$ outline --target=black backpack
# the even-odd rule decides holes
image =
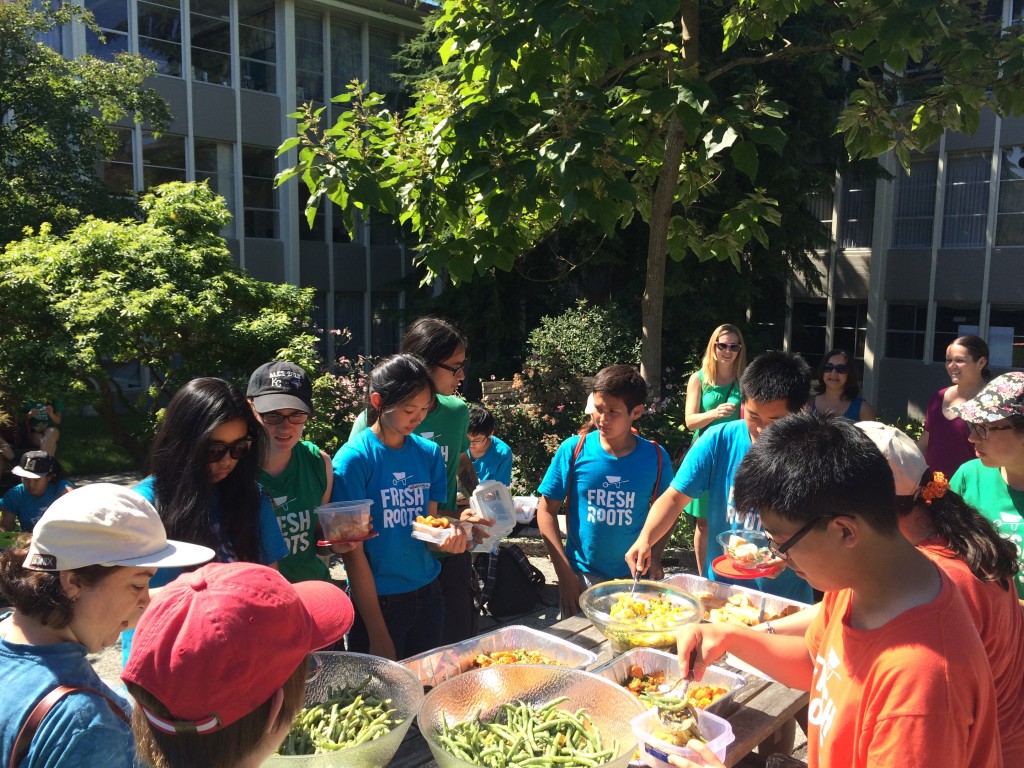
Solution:
[[[533,610],[536,604],[542,601],[541,592],[545,584],[545,578],[542,572],[530,563],[527,557],[520,547],[514,544],[501,544],[495,554],[484,553],[477,556],[473,564],[482,586],[476,605],[482,613],[486,613],[498,619],[525,613]]]

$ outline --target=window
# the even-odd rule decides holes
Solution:
[[[802,355],[812,367],[816,366],[821,356],[827,351],[826,340],[826,323],[827,313],[825,299],[811,299],[793,301],[792,330],[792,345],[791,350]]]
[[[1024,307],[1006,307],[992,306],[990,312],[988,343],[991,351],[990,364],[1002,367],[1024,368]]]
[[[300,104],[309,101],[324,102],[324,52],[322,19],[320,15],[296,10],[295,16],[296,30],[296,96]]]
[[[127,0],[86,0],[85,8],[92,12],[105,40],[101,42],[98,35],[93,30],[85,29],[87,53],[102,59],[112,61],[115,55],[129,50],[128,38],[129,24]]]
[[[346,329],[351,333],[347,343],[341,344],[347,338],[343,335],[335,338],[335,356],[353,358],[366,353],[365,341],[366,337],[364,319],[364,294],[360,292],[348,291],[350,292],[335,292],[334,296],[335,308],[335,326],[339,329]],[[373,354],[381,354],[375,348]]]
[[[171,134],[163,134],[156,138],[151,134],[144,132],[142,142],[143,166],[143,188],[148,189],[167,182],[186,180],[185,165],[185,137]]]
[[[942,243],[943,247],[970,247],[985,246],[985,236],[991,159],[989,153],[978,153],[950,155],[948,159],[945,186],[945,199]]]
[[[190,4],[192,80],[214,83],[222,85],[232,85],[230,47],[230,0],[191,0]]]
[[[1001,154],[996,233],[996,246],[1017,246],[1024,245],[1024,147],[1017,146],[1003,148]]]
[[[369,33],[369,86],[371,90],[388,95],[388,104],[394,109],[397,105],[397,97],[400,90],[399,82],[393,76],[399,68],[393,57],[399,49],[399,39],[396,33],[372,28]]]
[[[858,359],[863,359],[864,355],[867,323],[867,312],[868,306],[867,302],[847,303],[840,302],[836,304],[835,311],[832,347],[844,349],[851,352]]]
[[[274,4],[265,0],[238,0],[239,18],[238,30],[241,79],[242,88],[265,92],[276,93],[276,42]]]
[[[927,308],[924,304],[888,304],[887,311],[885,354],[887,358],[922,360],[924,356],[924,346],[927,318]]]
[[[893,224],[892,247],[921,248],[931,248],[932,240],[937,174],[937,158],[928,158],[911,161],[910,175],[897,170]]]
[[[374,213],[370,218],[370,242],[371,246],[396,246],[400,244],[401,238],[401,229],[397,221],[386,216]]]
[[[936,309],[936,315],[933,354],[932,358],[933,362],[944,362],[946,349],[955,338],[968,333],[977,335],[980,316],[979,306],[969,307],[959,306],[939,305]]]
[[[233,144],[195,138],[194,145],[195,167],[195,180],[199,182],[207,182],[210,188],[224,199],[227,206],[233,217],[237,215],[234,184],[235,184]],[[226,237],[237,237],[237,229],[233,218],[225,227],[221,234]]]
[[[362,66],[362,36],[358,25],[332,19],[330,31],[331,82],[330,90],[333,97],[347,91],[352,80],[364,81]],[[334,104],[331,109],[335,120],[345,105]]]
[[[275,175],[275,149],[243,145],[242,154],[244,220],[245,236],[255,238],[278,238],[278,214],[273,180]]]
[[[180,0],[137,0],[139,54],[156,62],[158,73],[179,78],[182,73],[181,18]]]
[[[813,217],[819,220],[824,230],[822,237],[814,246],[819,249],[824,250],[829,247],[831,238],[834,201],[833,190],[829,189],[809,197],[806,202],[807,208]]]
[[[399,305],[399,294],[395,292],[382,292],[374,291],[371,298],[372,307],[371,312],[372,354],[379,356],[391,355],[399,352],[400,334],[400,323],[401,311]]]
[[[116,194],[129,194],[135,190],[133,167],[133,143],[134,131],[129,128],[115,127],[111,128],[118,138],[118,146],[110,158],[102,163],[100,169],[100,176],[109,190]]]
[[[843,178],[838,239],[841,248],[870,248],[872,244],[873,219],[875,195],[875,179],[863,179],[853,175]]]

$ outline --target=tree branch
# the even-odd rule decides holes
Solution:
[[[710,81],[738,67],[751,65],[753,66],[788,60],[819,53],[834,52],[834,46],[830,43],[821,43],[810,45],[791,45],[779,50],[756,56],[741,57],[726,63],[712,70],[705,76],[705,80]]]

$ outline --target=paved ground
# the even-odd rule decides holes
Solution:
[[[519,624],[542,630],[558,621],[558,592],[555,574],[536,529],[525,529],[512,541],[520,546],[533,564],[544,574],[546,582],[542,595],[543,605],[538,605],[534,611],[499,622],[488,616],[481,617],[479,627],[481,634],[504,624]],[[121,667],[121,647],[118,643],[99,654],[91,655],[90,660],[101,677],[116,681]],[[668,549],[666,553],[665,566],[667,576],[677,573],[696,573],[694,554],[691,550]],[[73,478],[77,486],[98,482],[110,482],[126,485],[134,485],[142,476],[137,473],[123,473],[112,475],[95,475]],[[798,728],[794,756],[806,762],[806,739]],[[755,768],[765,764],[755,754],[738,763],[738,768]],[[339,557],[332,559],[332,576],[339,580],[344,580],[344,570]]]

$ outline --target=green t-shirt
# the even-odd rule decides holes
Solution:
[[[978,509],[982,516],[991,521],[1000,534],[1017,545],[1019,570],[1015,578],[1016,589],[1019,598],[1024,598],[1024,517],[1024,491],[1011,489],[1003,478],[999,468],[985,467],[978,458],[960,466],[949,482],[951,489],[962,496],[967,503]]]
[[[326,490],[325,462],[318,446],[304,440],[293,448],[291,458],[284,472],[275,478],[261,469],[259,481],[270,496],[282,535],[290,552],[277,563],[281,572],[291,583],[314,580],[330,581],[329,569],[316,553],[317,508],[321,503]]]
[[[415,431],[415,434],[432,441],[440,447],[446,465],[447,485],[447,499],[443,509],[447,511],[456,511],[457,475],[461,456],[469,447],[468,429],[469,421],[469,412],[467,402],[456,396],[437,395],[438,406],[427,415]],[[359,414],[349,436],[349,442],[362,431],[366,429],[366,412]]]

